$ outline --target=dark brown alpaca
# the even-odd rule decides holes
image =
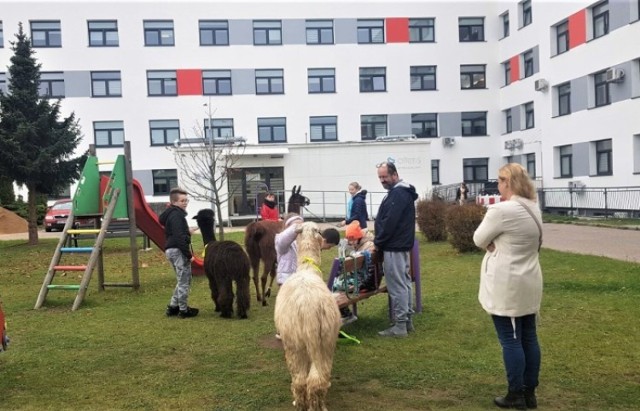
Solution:
[[[257,221],[249,224],[245,230],[245,248],[249,256],[251,265],[253,272],[253,279],[256,291],[257,300],[262,302],[263,307],[267,305],[266,299],[270,296],[274,280],[276,276],[276,267],[277,257],[275,249],[275,235],[283,229],[283,223],[280,221]],[[294,212],[300,214],[301,208],[310,204],[309,199],[300,193],[301,187],[294,186],[290,197],[288,201],[287,212]],[[259,276],[260,263],[261,259],[264,265],[263,276]],[[270,281],[267,289],[267,281],[270,276]]]
[[[234,296],[232,282],[236,281],[236,303],[237,315],[241,318],[245,319],[250,306],[250,260],[240,245],[232,241],[216,241],[214,230],[214,211],[209,209],[201,209],[195,217],[202,234],[205,247],[204,269],[209,282],[209,287],[211,291],[211,297],[214,303],[216,312],[220,312],[222,318],[231,318],[233,314],[233,304]]]

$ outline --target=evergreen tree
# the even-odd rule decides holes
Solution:
[[[13,181],[3,175],[0,175],[0,206],[4,206],[15,203],[15,195],[13,187]]]
[[[0,94],[0,174],[28,188],[28,206],[29,244],[36,245],[38,240],[36,207],[39,195],[57,193],[79,177],[82,166],[86,160],[86,153],[78,157],[72,157],[82,138],[80,130],[74,115],[60,119],[60,101],[51,102],[47,99],[39,97],[40,69],[41,65],[36,61],[30,40],[24,33],[20,22],[16,42],[11,42],[13,54],[9,68],[8,94]]]

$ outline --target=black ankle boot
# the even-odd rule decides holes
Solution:
[[[521,392],[508,392],[506,396],[502,397],[495,397],[494,402],[498,407],[503,408],[513,408],[519,410],[526,410],[527,408],[524,395],[524,392],[520,391]]]
[[[528,409],[536,409],[537,407],[537,400],[535,394],[535,388],[531,388],[525,387],[524,392],[524,396],[526,405]]]

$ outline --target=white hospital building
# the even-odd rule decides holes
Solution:
[[[433,186],[495,179],[498,167],[507,162],[521,162],[543,187],[565,187],[569,184],[603,187],[640,186],[640,0],[410,1],[94,1],[0,1],[0,89],[7,90],[7,67],[13,54],[10,44],[21,22],[34,47],[41,71],[41,95],[61,99],[64,115],[75,112],[84,135],[82,151],[94,144],[99,158],[110,158],[122,152],[123,141],[130,141],[134,176],[143,186],[148,202],[166,202],[169,188],[181,180],[172,149],[178,140],[196,139],[198,127],[218,141],[242,136],[246,146],[229,184],[238,188],[226,212],[239,215],[252,214],[258,182],[286,193],[296,183],[309,190],[345,192],[350,181],[357,180],[368,190],[381,191],[373,165],[391,156],[398,161],[399,172],[423,194]],[[416,136],[401,142],[391,136]]]

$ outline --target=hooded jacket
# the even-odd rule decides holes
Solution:
[[[353,221],[357,221],[360,223],[360,227],[363,229],[367,228],[368,212],[367,214],[366,200],[367,190],[361,190],[355,194],[352,198],[352,202],[350,212],[345,221],[346,225],[350,224]]]
[[[191,249],[191,234],[186,219],[187,213],[179,207],[171,205],[159,216],[159,220],[165,229],[165,250],[171,248],[178,248],[187,259],[190,260],[192,256]]]
[[[414,244],[415,236],[415,202],[418,197],[414,186],[407,183],[401,180],[392,187],[380,205],[375,221],[375,238],[374,243],[377,248],[382,251],[407,251],[411,250]]]

